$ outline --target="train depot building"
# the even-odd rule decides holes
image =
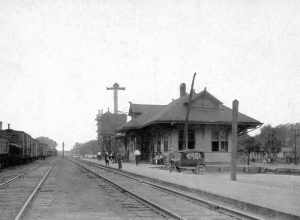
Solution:
[[[194,93],[191,102],[191,109],[189,117],[188,136],[188,149],[184,149],[184,127],[188,101],[189,96],[186,92],[186,87],[183,82],[180,86],[180,97],[166,105],[154,105],[136,104],[130,103],[129,112],[129,116],[131,116],[131,120],[120,127],[118,131],[123,133],[123,141],[125,150],[129,160],[134,160],[133,151],[138,148],[141,152],[141,160],[147,162],[151,162],[156,154],[160,153],[167,159],[171,152],[183,150],[195,150],[203,152],[206,163],[226,163],[230,162],[231,145],[231,136],[232,110],[224,105],[224,104],[205,89],[198,93]],[[238,113],[238,132],[240,133],[255,128],[262,123],[242,113]]]

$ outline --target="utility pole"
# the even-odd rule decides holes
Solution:
[[[236,181],[236,165],[237,149],[237,145],[238,121],[238,104],[239,104],[238,100],[234,100],[232,104],[232,137],[231,156],[231,179],[232,181]]]
[[[114,87],[107,87],[107,90],[113,90],[114,94],[113,92],[114,96],[114,113],[117,114],[118,112],[118,90],[125,90],[125,87],[120,87],[118,83],[114,83],[113,86]]]
[[[294,152],[294,163],[296,166],[297,162],[297,124],[295,124],[294,129],[294,141],[295,145]]]
[[[64,141],[62,144],[62,156],[64,159]]]
[[[196,71],[193,76],[193,78],[190,91],[189,97],[187,105],[187,109],[186,113],[184,129],[184,149],[188,149],[188,126],[189,116],[191,107],[191,103],[190,105],[192,99],[194,88],[193,90],[195,77],[196,75]]]

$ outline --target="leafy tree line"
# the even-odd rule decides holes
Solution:
[[[90,140],[90,141],[83,143],[75,143],[75,144],[72,151],[81,154],[79,155],[90,154],[98,154],[96,153],[100,151],[100,148],[97,142],[97,140]]]
[[[296,135],[300,135],[300,122],[295,124],[283,124],[273,127],[269,125],[262,127],[260,134],[252,137],[246,134],[239,137],[238,144],[238,150],[247,154],[248,158],[248,164],[249,162],[251,152],[262,152],[270,158],[276,158],[278,152],[280,152],[283,147],[289,147],[293,149],[295,145],[295,130],[299,132]],[[300,143],[296,144],[300,145]]]
[[[57,145],[57,142],[51,139],[51,138],[40,136],[42,137],[38,137],[35,139],[39,141],[39,142],[47,145],[50,146],[50,147],[55,149]]]

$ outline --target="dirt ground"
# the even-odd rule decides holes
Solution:
[[[110,196],[110,192],[104,189],[101,189],[101,185],[95,177],[81,170],[70,162],[69,161],[60,159],[57,163],[57,165],[51,173],[35,200],[26,214],[24,219],[33,220],[45,220],[60,219],[69,220],[112,219],[116,220],[121,219],[141,219],[131,214]]]

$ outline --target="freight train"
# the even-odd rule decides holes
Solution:
[[[44,159],[49,156],[55,155],[57,154],[56,150],[43,143],[41,143],[37,140],[33,138],[28,134],[24,132],[11,129],[6,129],[4,130],[0,130],[0,168],[26,163],[38,159]]]

